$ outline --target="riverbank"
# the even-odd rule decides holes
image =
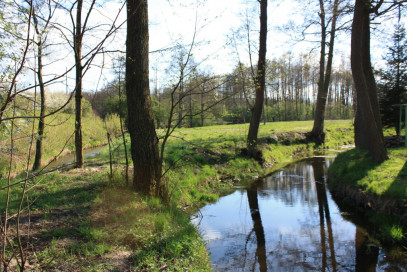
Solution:
[[[312,122],[283,122],[261,125],[259,136],[259,147],[263,152],[265,161],[263,165],[241,154],[244,148],[248,125],[237,125],[179,129],[168,143],[165,164],[167,184],[171,203],[167,205],[154,198],[146,198],[136,194],[126,182],[123,172],[124,154],[120,139],[112,144],[114,166],[113,179],[109,179],[108,148],[90,162],[85,169],[52,174],[37,178],[32,184],[28,199],[36,199],[30,204],[31,210],[30,214],[25,213],[24,239],[28,239],[33,246],[27,252],[29,266],[32,270],[97,271],[186,271],[211,271],[209,257],[205,249],[204,244],[197,231],[189,222],[189,216],[206,203],[213,202],[220,196],[232,192],[236,183],[248,181],[265,175],[282,164],[292,162],[318,149],[331,149],[352,143],[353,135],[351,121],[330,121],[326,122],[327,140],[325,146],[318,146],[306,140],[305,133],[312,129]],[[21,188],[12,192],[14,194],[10,209],[15,211],[18,203],[18,198]],[[0,196],[3,200],[5,191],[1,191]]]
[[[389,160],[379,164],[374,162],[368,155],[366,151],[355,149],[339,154],[333,165],[329,168],[329,185],[336,198],[342,201],[346,205],[356,214],[361,215],[366,219],[374,230],[378,239],[385,243],[398,243],[407,246],[407,148],[393,148],[388,150],[389,156]]]
[[[0,177],[8,175],[11,153],[12,151],[12,177],[25,169],[28,161],[32,164],[34,159],[35,151],[36,132],[38,119],[34,123],[24,120],[20,120],[15,124],[18,128],[13,133],[13,141],[11,141],[11,132],[7,129],[0,137]],[[61,157],[75,151],[74,138],[75,118],[72,114],[61,112],[58,113],[45,119],[46,124],[42,147],[42,166],[46,165],[57,157]],[[106,130],[112,135],[118,135],[120,131],[119,119],[118,116],[109,116],[105,121],[91,112],[83,115],[82,122],[83,148],[87,149],[107,143]],[[27,154],[31,153],[32,158],[29,161]],[[35,142],[30,146],[31,140]]]

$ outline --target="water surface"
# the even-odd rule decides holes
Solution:
[[[65,155],[58,157],[59,158],[48,165],[48,168],[52,168],[75,162],[76,158],[75,152],[74,151]],[[84,159],[93,157],[99,154],[104,147],[105,146],[96,146],[98,147],[94,147],[87,149],[83,150],[83,155]]]
[[[344,218],[325,185],[326,173],[334,158],[314,157],[284,168],[273,175],[247,189],[239,189],[232,194],[219,199],[217,203],[208,205],[201,209],[202,217],[195,218],[193,222],[197,225],[203,237],[207,242],[207,247],[214,269],[220,271],[407,271],[406,266],[389,260],[385,250],[368,241],[367,232]]]

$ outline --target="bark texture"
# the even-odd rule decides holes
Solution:
[[[83,154],[82,129],[82,77],[83,69],[81,60],[82,58],[82,40],[83,36],[82,27],[82,10],[83,0],[78,0],[77,3],[76,24],[75,28],[74,41],[75,66],[76,72],[75,97],[75,146],[76,168],[82,168],[84,163]]]
[[[327,35],[327,31],[325,15],[324,1],[320,0],[320,6],[321,40],[320,65],[318,88],[317,101],[315,112],[313,128],[311,134],[312,139],[316,142],[320,144],[324,142],[325,138],[324,125],[326,104],[330,82],[330,79],[332,71],[332,66],[334,45],[336,29],[336,23],[338,16],[338,5],[339,0],[334,0],[333,15],[331,22],[331,30],[329,36],[330,37],[328,51],[328,55],[327,62],[325,68],[326,41]]]
[[[37,55],[38,53],[37,60],[37,77],[39,85],[40,91],[40,114],[37,133],[36,146],[35,153],[35,157],[33,165],[33,172],[39,169],[41,165],[42,155],[42,144],[44,135],[45,123],[44,117],[46,108],[45,101],[45,88],[43,80],[43,76],[42,72],[43,68],[42,57],[43,43],[41,34],[38,28],[38,21],[37,17],[33,12],[33,17],[35,26],[35,30],[38,37],[37,43]]]
[[[257,74],[254,79],[255,83],[256,93],[255,102],[252,109],[251,108],[252,113],[247,140],[248,150],[249,155],[253,156],[256,152],[257,145],[258,131],[263,108],[265,88],[265,80],[266,58],[267,31],[267,0],[260,0],[260,27],[259,50],[259,55],[257,69]]]
[[[388,158],[383,135],[382,125],[380,117],[376,86],[370,59],[370,22],[371,0],[356,0],[355,5],[352,27],[351,46],[351,66],[356,92],[356,103],[357,108],[355,120],[355,145],[360,148],[367,149],[375,161],[382,162]]]
[[[159,157],[158,140],[155,129],[150,96],[149,81],[149,43],[148,20],[148,7],[147,0],[128,0],[127,3],[127,38],[126,47],[127,51],[126,60],[126,84],[128,112],[128,125],[131,141],[131,153],[133,161],[134,169],[133,185],[136,190],[146,195],[154,195],[159,196],[161,192],[160,179],[161,181],[161,165]]]

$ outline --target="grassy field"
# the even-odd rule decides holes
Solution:
[[[234,183],[252,179],[253,176],[262,176],[284,163],[291,162],[318,148],[333,148],[352,143],[353,134],[350,121],[328,121],[326,127],[328,132],[326,145],[318,147],[306,140],[304,133],[312,128],[312,122],[295,122],[271,123],[260,126],[260,147],[264,153],[265,162],[263,166],[253,160],[241,155],[241,151],[245,146],[248,125],[236,125],[196,128],[187,128],[176,131],[168,143],[165,161],[166,174],[164,178],[168,185],[169,203],[163,204],[158,199],[142,197],[134,192],[125,180],[123,173],[124,152],[120,140],[116,140],[113,145],[114,173],[113,178],[109,179],[108,153],[107,148],[97,157],[88,162],[84,169],[45,175],[27,183],[29,190],[24,200],[21,232],[24,239],[29,239],[31,247],[27,248],[27,266],[34,270],[93,271],[210,271],[210,261],[202,240],[194,227],[189,222],[190,215],[206,203],[215,201],[218,197],[232,191]],[[11,191],[10,212],[15,212],[21,197],[21,186],[14,186]],[[0,190],[0,199],[5,199],[7,190]],[[16,243],[10,243],[8,253],[16,248]],[[2,179],[0,186],[4,186],[8,182]],[[9,225],[14,227],[15,221],[11,220]]]

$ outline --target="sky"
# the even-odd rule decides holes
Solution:
[[[248,17],[251,22],[251,39],[256,46],[258,38],[258,0],[149,0],[149,18],[150,52],[181,46],[189,49],[195,33],[195,41],[192,53],[195,60],[200,64],[199,68],[203,70],[209,70],[216,74],[228,73],[232,71],[239,59],[244,63],[249,64],[248,46],[244,36],[237,39],[237,50],[231,42],[231,37],[236,37],[238,32],[242,33]],[[308,53],[314,48],[314,54],[318,55],[317,43],[303,42],[294,42],[290,30],[280,30],[290,23],[301,24],[304,20],[303,12],[305,8],[305,2],[292,0],[278,1],[269,1],[268,8],[268,26],[267,59],[277,58],[290,51],[297,55],[301,53]],[[87,91],[99,90],[115,77],[112,71],[113,58],[124,54],[116,53],[110,53],[97,56],[84,78],[83,88]],[[175,50],[165,50],[150,54],[150,78],[160,86],[165,86],[169,84],[177,72],[170,69],[175,59]],[[45,67],[45,73],[50,75],[63,73],[73,65],[73,59],[72,50],[59,34],[55,34],[49,40],[60,41],[60,45],[51,47],[47,60],[50,65]],[[89,25],[95,25],[101,23],[109,24],[117,15],[120,8],[124,4],[119,0],[105,2],[98,10],[92,13]],[[373,63],[380,63],[383,55],[384,40],[388,39],[392,31],[392,22],[380,22],[386,26],[384,32],[374,32],[372,36],[372,52]],[[126,23],[114,36],[114,39],[109,39],[104,46],[105,50],[119,50],[124,51],[126,36]],[[338,36],[335,46],[337,59],[349,59],[350,51],[350,40],[348,34]],[[84,39],[84,53],[102,38],[105,32],[99,29],[86,35]],[[74,83],[74,71],[59,84],[47,87],[52,91],[69,91],[73,89]],[[57,11],[56,17],[61,24],[70,29],[70,18],[61,11]],[[124,11],[118,16],[117,26],[126,21],[126,15]],[[258,60],[254,53],[253,61]],[[67,81],[69,86],[64,86]]]

